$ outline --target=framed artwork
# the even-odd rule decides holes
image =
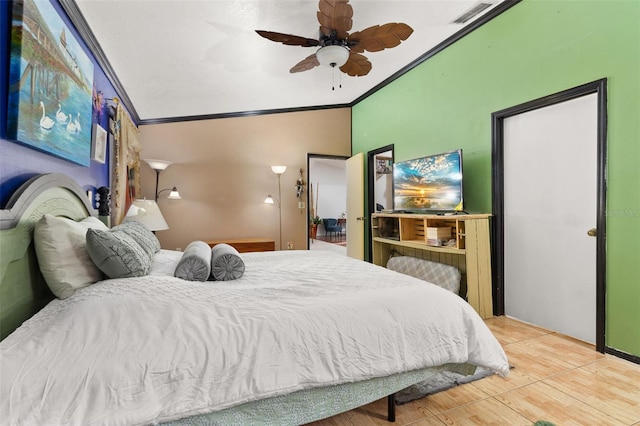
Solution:
[[[91,134],[92,94],[94,65],[50,1],[16,0],[12,4],[12,16],[7,123],[7,138],[33,148],[84,166],[90,166]]]
[[[377,158],[376,161],[376,173],[379,174],[390,174],[392,171],[392,164],[391,159],[381,158]]]
[[[91,159],[97,162],[104,164],[106,161],[107,139],[107,131],[98,124],[93,124],[92,142],[91,149]]]

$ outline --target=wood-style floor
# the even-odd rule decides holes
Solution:
[[[598,354],[593,346],[562,335],[532,326],[504,317],[496,317],[485,321],[502,345],[513,367],[507,379],[493,376],[467,384],[396,407],[396,423],[386,422],[386,398],[357,409],[311,424],[317,426],[411,425],[415,426],[468,425],[530,425],[539,420],[545,420],[558,426],[573,425],[640,425],[640,365],[609,355]]]

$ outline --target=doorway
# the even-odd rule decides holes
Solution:
[[[495,217],[494,237],[494,304],[497,314],[504,314],[593,343],[599,352],[604,352],[605,307],[605,199],[606,129],[606,78],[498,112],[493,114],[493,209]]]
[[[371,215],[376,212],[383,210],[393,210],[393,174],[394,152],[394,145],[392,144],[368,152],[367,157],[367,177],[368,191],[367,214],[367,223],[371,224]],[[367,229],[365,233],[367,236],[367,260],[371,262],[373,258],[372,249],[372,238],[370,229]]]
[[[346,255],[346,248],[347,238],[346,234],[347,188],[346,161],[348,157],[316,154],[307,154],[307,168],[308,172],[307,181],[307,204],[309,213],[307,219],[307,248],[311,250],[324,250]],[[335,219],[335,226],[327,230],[326,225],[323,219]],[[319,223],[313,224],[313,217],[318,217]]]

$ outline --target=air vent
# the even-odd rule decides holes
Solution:
[[[462,24],[466,23],[466,22],[475,17],[483,11],[492,6],[491,3],[480,2],[475,5],[466,12],[461,15],[453,21],[453,23]]]

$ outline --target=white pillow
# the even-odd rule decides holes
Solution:
[[[46,213],[35,225],[34,236],[35,249],[40,269],[49,287],[55,296],[61,299],[71,296],[75,290],[89,285],[103,279],[103,274],[92,261],[86,249],[86,233],[89,228],[108,230],[107,226],[96,217],[88,217],[79,222],[66,218],[53,216]]]

